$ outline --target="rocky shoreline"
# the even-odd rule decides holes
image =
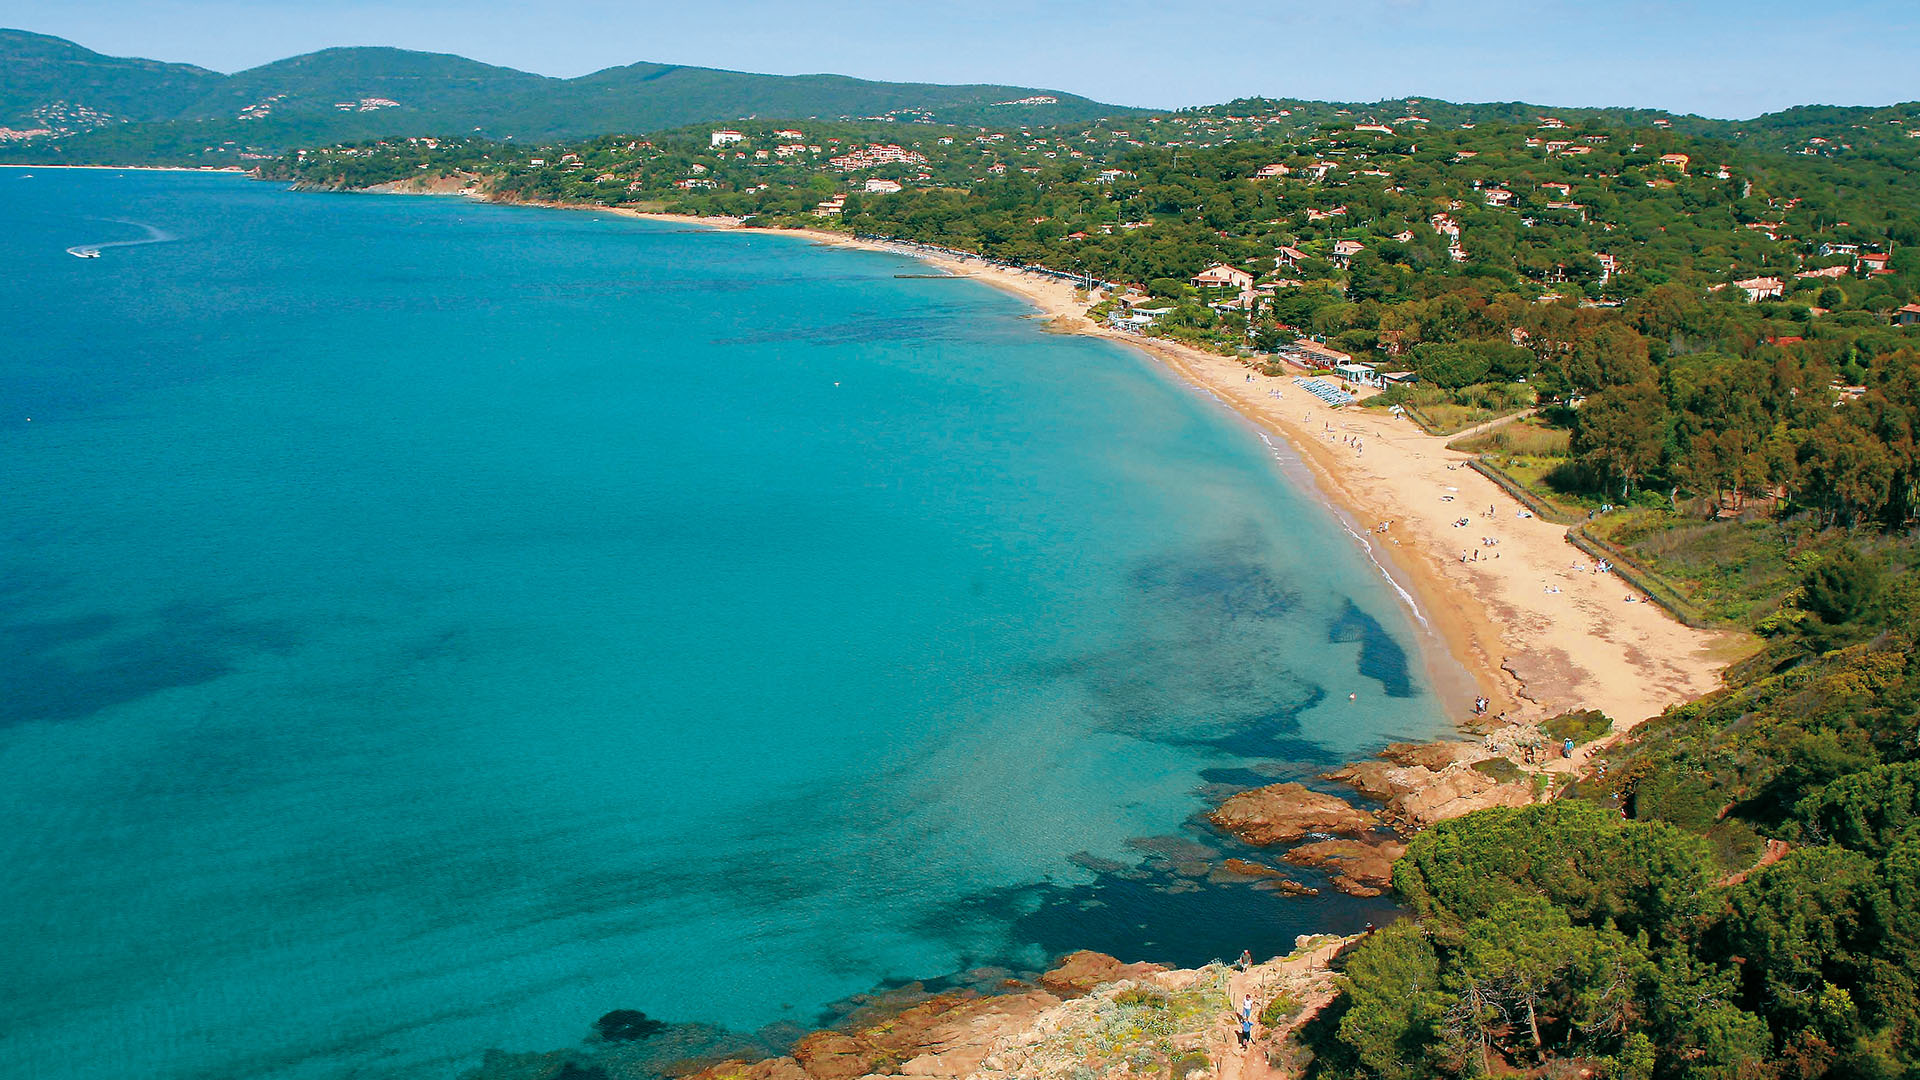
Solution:
[[[989,968],[966,972],[963,986],[931,989],[920,982],[853,1000],[841,1021],[821,1030],[741,1036],[698,1025],[661,1025],[630,1012],[609,1015],[581,1049],[519,1054],[493,1051],[461,1080],[852,1080],[897,1076],[950,1080],[1071,1077],[1105,1046],[1137,1074],[1145,1054],[1161,1075],[1243,1080],[1250,1076],[1287,1075],[1305,1051],[1292,1042],[1293,1032],[1334,996],[1328,961],[1357,938],[1302,936],[1292,954],[1236,970],[1217,963],[1181,970],[1079,950],[1038,975]],[[1273,849],[1282,864],[1322,871],[1336,890],[1357,897],[1378,897],[1391,887],[1391,868],[1411,836],[1439,821],[1495,806],[1521,806],[1552,794],[1554,768],[1527,763],[1526,747],[1542,741],[1537,727],[1502,728],[1478,740],[1392,745],[1378,755],[1319,775],[1319,781],[1352,789],[1353,799],[1290,781],[1230,793],[1205,819],[1214,828],[1257,849]],[[1302,896],[1319,893],[1273,865],[1188,844],[1141,841],[1141,850],[1175,868],[1176,878],[1243,883],[1259,891]],[[1234,1042],[1234,1011],[1249,993],[1267,1017],[1258,1024],[1254,1046],[1242,1052]],[[1112,1037],[1117,1026],[1133,1033],[1125,1040]]]
[[[626,1028],[598,1037],[581,1050],[528,1055],[490,1051],[481,1067],[466,1074],[463,1080],[638,1080],[672,1074],[686,1080],[853,1080],[891,1076],[944,1080],[978,1077],[988,1080],[1054,1080],[1116,1071],[1226,1080],[1268,1075],[1274,1064],[1300,1056],[1292,1035],[1335,994],[1330,961],[1357,938],[1300,937],[1292,953],[1241,969],[1217,963],[1194,969],[1170,969],[1085,951],[1073,953],[1032,981],[1009,979],[997,994],[972,989],[926,996],[910,986],[854,1014],[842,1028],[809,1033],[782,1055],[729,1057],[702,1065],[661,1062],[650,1031],[628,1039]],[[1245,1049],[1235,1045],[1236,1012],[1249,997],[1254,1003],[1256,1037]]]

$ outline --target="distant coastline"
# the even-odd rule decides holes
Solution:
[[[152,172],[214,173],[248,176],[250,171],[239,166],[196,166],[49,164],[32,164],[8,163],[0,165],[0,169],[33,170],[69,170],[123,172],[133,171]]]

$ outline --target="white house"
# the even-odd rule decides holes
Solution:
[[[1776,299],[1782,297],[1784,284],[1781,279],[1774,277],[1757,277],[1736,281],[1733,285],[1747,293],[1750,302],[1756,302],[1767,299]]]
[[[894,180],[874,178],[865,181],[864,190],[870,193],[896,193],[902,191],[902,185]]]
[[[1334,369],[1337,375],[1344,380],[1362,386],[1373,387],[1381,385],[1379,373],[1370,365],[1356,362],[1336,363]]]
[[[739,143],[744,141],[746,137],[743,133],[729,129],[711,131],[710,138],[710,147],[720,147]]]

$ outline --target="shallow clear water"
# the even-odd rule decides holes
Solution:
[[[927,280],[904,258],[573,213],[422,199],[303,195],[229,177],[0,169],[0,820],[0,1074],[25,1078],[453,1076],[487,1046],[542,1050],[570,1043],[612,1007],[742,1029],[813,1021],[828,1003],[874,986],[993,962],[1032,966],[1077,943],[1186,963],[1357,921],[1378,910],[1333,896],[1295,903],[1245,889],[1159,889],[1139,873],[1145,837],[1206,838],[1189,821],[1215,793],[1441,731],[1404,607],[1344,531],[1226,411],[1109,343],[1047,335],[1020,302],[972,282]]]

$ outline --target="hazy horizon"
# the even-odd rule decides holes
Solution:
[[[123,0],[75,0],[55,12],[18,0],[0,0],[0,24],[68,39],[97,52],[196,65],[228,73],[331,47],[380,46],[459,55],[481,62],[564,79],[643,61],[776,74],[835,74],[882,81],[1007,84],[1055,89],[1126,107],[1172,109],[1258,96],[1362,102],[1414,96],[1461,102],[1526,102],[1563,107],[1629,107],[1736,120],[1799,105],[1887,105],[1920,97],[1904,72],[1920,69],[1920,12],[1891,0],[1854,0],[1809,19],[1802,8],[1777,0],[1619,3],[1604,10],[1503,0],[1360,0],[1331,12],[1291,2],[1264,13],[1166,13],[1165,8],[1123,0],[1093,20],[990,0],[916,10],[851,0],[830,17],[755,0],[734,6],[723,30],[703,13],[587,0],[557,15],[498,0],[309,3],[178,0],[160,7]]]

